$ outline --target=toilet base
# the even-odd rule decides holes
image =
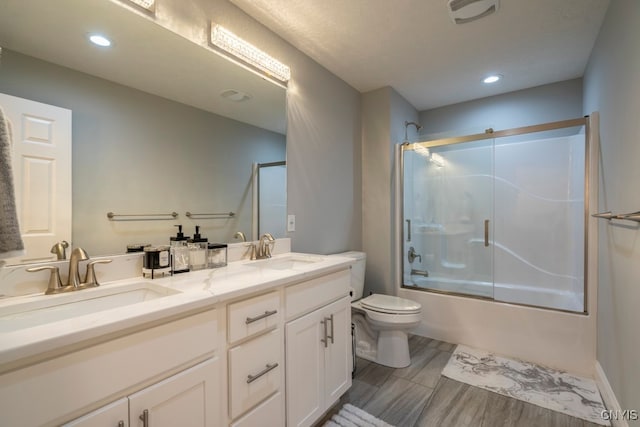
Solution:
[[[408,341],[408,335],[405,331],[391,330],[381,330],[379,332],[377,346],[376,363],[393,368],[403,368],[410,365],[410,355]]]
[[[354,311],[352,314],[352,321],[355,325],[356,343],[356,356],[386,366],[394,368],[403,368],[410,365],[410,358],[407,332],[396,330],[373,330],[361,312]]]

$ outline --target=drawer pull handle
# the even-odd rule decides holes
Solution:
[[[247,317],[245,322],[247,325],[255,322],[268,317],[277,313],[277,310],[274,310],[270,311],[265,311],[264,314],[259,315],[255,317]]]
[[[149,412],[146,408],[141,415],[140,414],[139,418],[143,423],[143,427],[149,427]]]
[[[253,382],[266,374],[272,370],[279,366],[278,362],[271,364],[267,364],[264,370],[255,375],[248,375],[247,378],[247,384],[249,384]]]

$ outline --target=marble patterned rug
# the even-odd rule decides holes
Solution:
[[[510,397],[601,425],[611,425],[600,415],[605,408],[596,385],[593,380],[572,375],[562,371],[544,367],[527,362],[504,358],[485,351],[459,345],[441,374],[446,377]]]

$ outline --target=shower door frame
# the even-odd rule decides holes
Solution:
[[[395,190],[397,195],[396,204],[396,262],[396,278],[401,288],[433,293],[477,299],[499,303],[530,307],[582,315],[588,315],[589,266],[588,262],[589,248],[589,216],[591,200],[590,194],[591,160],[591,146],[593,126],[590,115],[579,118],[565,120],[536,125],[528,126],[496,131],[490,128],[483,133],[421,142],[397,144],[395,152],[397,169]],[[416,147],[425,148],[430,148],[526,134],[567,128],[585,126],[585,158],[584,181],[584,244],[583,287],[584,299],[582,312],[568,310],[523,303],[502,301],[492,298],[452,291],[423,288],[404,284],[404,269],[405,265],[404,246],[405,237],[404,216],[404,151],[415,151]]]

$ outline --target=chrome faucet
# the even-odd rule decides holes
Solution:
[[[79,273],[79,262],[90,259],[85,250],[79,247],[73,250],[70,257],[69,264],[69,269],[68,286],[71,286],[76,289],[82,286],[82,284]]]
[[[264,233],[260,238],[258,242],[258,246],[257,251],[256,258],[259,259],[271,258],[272,254],[271,255],[272,246],[275,246],[275,240],[273,236],[269,233]]]

